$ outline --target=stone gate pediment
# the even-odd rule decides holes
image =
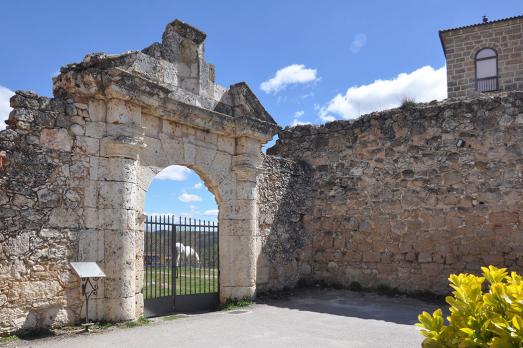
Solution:
[[[275,134],[279,129],[276,123],[246,83],[241,82],[225,88],[214,82],[214,66],[205,61],[203,55],[203,44],[206,34],[178,20],[167,25],[161,43],[156,43],[143,50],[114,55],[102,53],[88,54],[82,62],[65,66],[54,80],[53,89],[55,96],[68,98],[72,96],[107,100],[118,99],[138,106],[150,114],[169,117],[175,121],[234,137],[246,135],[265,138],[265,134]]]

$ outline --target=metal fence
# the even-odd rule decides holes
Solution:
[[[176,218],[171,215],[146,216],[145,223],[144,250],[144,285],[143,290],[146,315],[153,316],[168,313],[181,308],[185,311],[206,309],[202,307],[217,306],[219,286],[219,245],[218,240],[219,230],[217,222],[181,217]]]
[[[175,226],[175,231],[177,247],[176,269],[177,273],[176,279],[178,283],[177,295],[188,295],[202,293],[210,293],[218,291],[218,271],[219,267],[218,248],[218,224],[214,222],[183,218],[179,218],[179,220]]]

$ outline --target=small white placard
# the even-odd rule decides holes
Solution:
[[[96,262],[70,262],[71,265],[80,278],[96,278],[105,277],[106,275],[98,265]]]

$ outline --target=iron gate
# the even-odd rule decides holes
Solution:
[[[176,219],[169,215],[156,215],[146,216],[145,223],[144,250],[144,282],[143,290],[145,315],[148,317],[164,315],[174,312],[192,312],[213,309],[219,305],[219,248],[218,244],[219,228],[217,223],[212,221],[205,221],[180,217]]]

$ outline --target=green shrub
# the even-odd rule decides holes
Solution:
[[[231,310],[250,306],[254,304],[254,302],[249,298],[245,298],[241,299],[229,299],[219,307],[222,310]]]
[[[432,315],[426,312],[418,316],[419,321],[416,325],[421,328],[421,333],[426,337],[421,347],[429,348],[450,347],[491,347],[496,348],[523,347],[523,277],[514,272],[509,275],[506,268],[482,267],[483,277],[467,274],[453,274],[449,277],[450,285],[454,290],[451,296],[446,296],[446,301],[450,306],[450,313],[446,324],[441,309],[436,310]]]
[[[416,102],[414,98],[408,97],[404,97],[402,100],[402,102],[400,108],[411,108],[415,106],[416,106]]]
[[[6,344],[20,340],[20,338],[16,335],[12,335],[0,337],[0,345]]]
[[[142,316],[137,319],[133,321],[129,321],[124,323],[124,324],[126,328],[130,328],[142,326],[147,325],[151,323],[151,320],[143,316]]]

